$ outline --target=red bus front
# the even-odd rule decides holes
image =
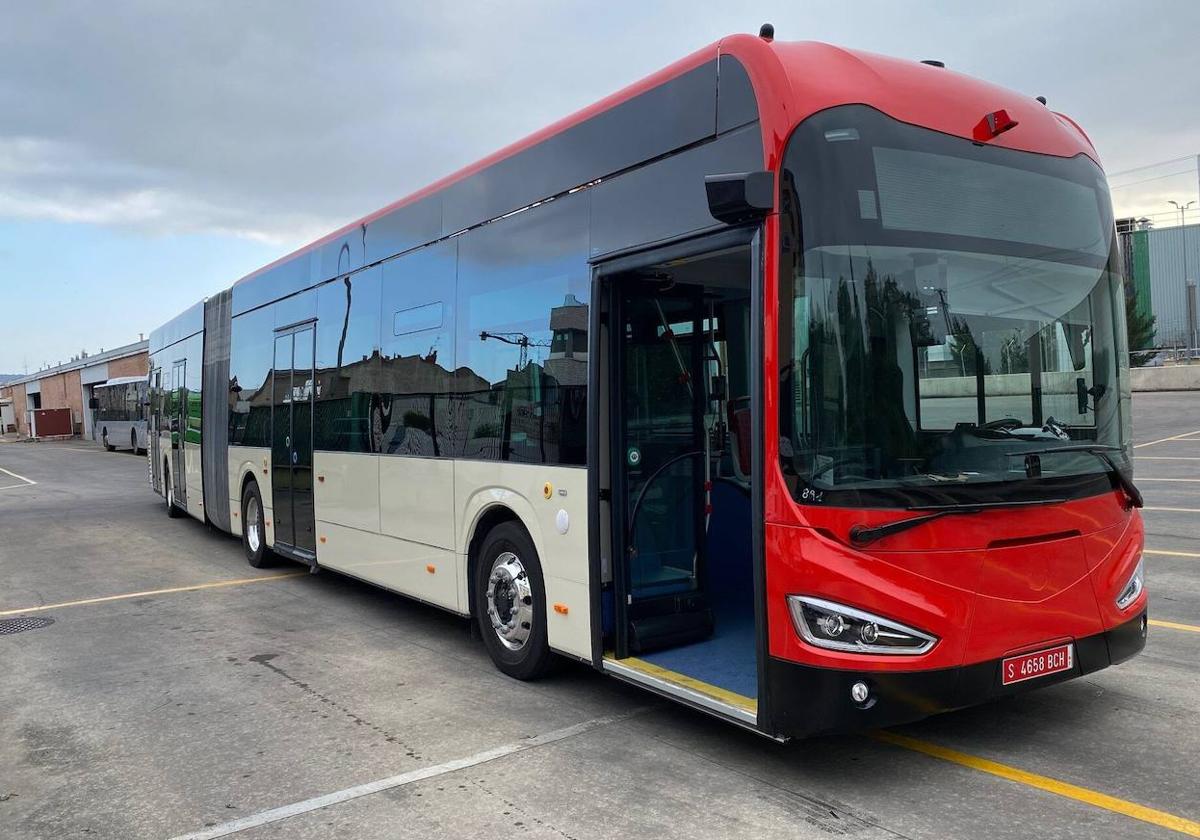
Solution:
[[[771,220],[776,310],[765,393],[765,536],[769,715],[777,732],[801,734],[895,723],[1079,676],[1128,658],[1144,646],[1147,598],[1142,583],[1143,528],[1130,478],[1130,401],[1122,278],[1104,173],[1088,155],[1062,156],[1008,148],[903,122],[867,105],[851,104],[823,109],[801,121],[787,141],[780,167],[780,213]]]

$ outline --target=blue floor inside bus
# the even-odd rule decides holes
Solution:
[[[655,665],[696,679],[748,698],[757,699],[757,680],[755,626],[752,605],[743,610],[717,610],[714,617],[715,631],[711,637],[703,641],[684,646],[642,655],[641,659]]]
[[[707,550],[709,561],[707,586],[714,615],[714,634],[707,639],[687,645],[642,655],[644,661],[704,682],[748,698],[757,699],[757,674],[752,562],[750,539],[750,500],[746,490],[729,482],[718,480],[712,490],[713,514],[709,524]]]

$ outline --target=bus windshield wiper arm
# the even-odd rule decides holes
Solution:
[[[932,511],[928,514],[871,527],[860,525],[854,525],[849,532],[851,543],[860,547],[887,536],[893,535],[945,516],[977,514],[989,509],[1037,506],[1061,503],[1065,498],[1010,502],[985,502],[972,504],[935,506],[912,506],[907,509],[917,511]]]
[[[1109,453],[1125,451],[1122,447],[1098,444],[1070,444],[1068,445],[1004,453],[1010,456],[1022,456],[1051,454],[1057,452],[1086,452],[1094,455],[1104,463],[1110,476],[1114,477],[1132,505],[1139,508],[1143,507],[1144,501],[1141,493],[1129,477],[1124,474],[1112,459]]]

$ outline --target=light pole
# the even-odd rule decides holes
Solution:
[[[1177,208],[1181,215],[1181,226],[1186,224],[1185,218],[1186,210],[1196,203],[1194,200],[1189,201],[1185,204],[1182,205],[1172,199],[1167,202]]]

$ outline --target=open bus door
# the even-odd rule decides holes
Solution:
[[[755,322],[752,232],[742,229],[599,267],[596,288],[606,328],[598,342],[603,355],[597,376],[608,399],[597,400],[599,434],[592,436],[601,477],[609,486],[597,520],[606,531],[608,569],[601,576],[609,619],[602,631],[605,654],[600,667],[616,675],[748,726],[757,726],[760,673],[760,633],[765,632],[755,520],[751,433],[758,422],[756,374],[761,329]]]

